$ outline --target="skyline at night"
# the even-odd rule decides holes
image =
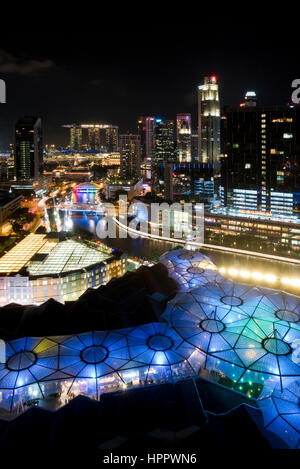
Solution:
[[[300,449],[300,79],[298,18],[290,6],[271,6],[267,12],[252,2],[233,8],[213,2],[203,5],[163,2],[66,5],[24,3],[12,6],[11,14],[2,15],[0,38],[0,466],[7,454],[10,461],[40,465],[46,460],[56,467],[103,467],[113,464],[135,467],[173,463],[201,468],[207,455],[211,466],[219,457],[222,468],[227,460],[240,466],[248,457],[255,467],[272,449]]]
[[[43,118],[45,143],[67,145],[68,133],[60,127],[63,123],[84,122],[107,122],[119,125],[121,132],[136,131],[138,115],[151,115],[172,119],[179,113],[192,113],[192,127],[197,128],[197,87],[205,76],[216,75],[220,84],[220,105],[238,105],[247,90],[255,89],[260,105],[286,104],[290,99],[292,81],[297,77],[298,67],[296,51],[295,31],[291,28],[288,33],[283,19],[281,25],[277,25],[281,34],[274,34],[271,23],[256,20],[255,27],[245,23],[241,24],[233,18],[222,19],[219,15],[212,30],[208,25],[201,25],[201,35],[196,27],[195,21],[191,21],[190,26],[184,18],[180,32],[168,23],[163,28],[159,22],[157,31],[152,27],[128,31],[120,26],[119,35],[111,37],[108,25],[99,39],[93,27],[80,41],[73,30],[66,37],[61,33],[55,33],[50,42],[41,34],[36,41],[33,32],[26,34],[21,42],[4,36],[0,48],[0,78],[5,80],[7,88],[7,103],[0,108],[0,147],[12,142],[12,127],[21,115],[39,115]]]

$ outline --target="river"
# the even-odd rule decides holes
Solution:
[[[224,267],[227,269],[236,269],[237,271],[258,272],[264,275],[268,274],[272,274],[279,279],[283,277],[295,279],[300,279],[300,265],[289,263],[289,264],[277,261],[257,258],[253,256],[219,252],[205,248],[201,248],[201,252],[209,256],[212,261],[219,267]],[[132,239],[129,235],[124,239],[119,236],[120,233],[125,234],[123,230],[119,231],[117,228],[117,237],[114,239],[108,238],[102,241],[112,248],[120,249],[125,252],[130,256],[157,261],[160,255],[176,246],[176,243],[171,243],[143,238]],[[98,217],[77,216],[73,218],[73,226],[87,230],[96,235],[96,228],[98,221]],[[299,294],[300,290],[300,285],[296,287],[292,285],[284,285],[284,289]],[[258,284],[257,280],[251,280],[251,277],[242,279],[238,273],[235,279],[249,283]],[[278,281],[274,283],[259,282],[264,286],[277,287],[282,287],[282,283]]]

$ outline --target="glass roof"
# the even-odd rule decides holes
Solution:
[[[31,261],[28,267],[29,274],[33,276],[39,276],[57,274],[85,268],[93,264],[102,262],[109,258],[109,255],[88,247],[81,243],[71,240],[67,240],[59,243],[46,255],[44,259]]]
[[[0,272],[8,274],[17,273],[21,268],[25,266],[30,259],[47,243],[46,235],[42,234],[30,234],[27,236],[15,246],[2,256],[0,260]]]
[[[101,393],[125,388],[130,385],[139,385],[171,381],[196,375],[203,360],[200,353],[194,347],[182,340],[175,330],[171,328],[165,323],[151,323],[139,327],[110,332],[93,332],[69,336],[41,338],[24,338],[6,343],[5,362],[0,364],[0,408],[13,411],[25,405],[33,399],[38,399],[41,406],[53,394],[61,396],[62,403],[80,393],[99,399]]]
[[[98,399],[102,393],[124,389],[131,387],[173,381],[201,374],[255,398],[259,398],[259,404],[264,414],[266,427],[279,435],[292,447],[299,447],[300,421],[298,410],[300,399],[300,298],[280,291],[237,283],[218,275],[213,264],[202,253],[181,250],[169,252],[162,256],[162,261],[173,275],[180,281],[181,291],[169,302],[160,322],[109,332],[91,332],[69,336],[38,338],[24,338],[6,343],[5,360],[0,365],[0,409],[15,413],[21,411],[34,400],[46,408],[54,395],[58,405],[63,405],[78,394],[85,394]],[[67,264],[70,255],[81,256],[74,242],[66,242]],[[51,253],[65,243],[60,243]]]
[[[300,449],[300,407],[299,403],[300,389],[300,379],[295,379],[283,391],[277,386],[272,393],[259,400],[258,403],[262,411],[264,419],[264,424],[266,429],[271,431],[279,436],[291,449]]]
[[[263,385],[273,389],[278,381],[281,389],[290,381],[290,377],[300,376],[300,367],[295,356],[295,352],[300,335],[300,299],[292,295],[268,289],[258,288],[225,280],[218,284],[208,284],[197,288],[188,293],[182,293],[176,296],[169,304],[163,316],[185,341],[193,345],[206,355],[205,368],[219,372],[238,386],[239,390],[249,389],[249,385],[258,387],[256,391],[261,391]]]
[[[208,257],[197,251],[181,250],[175,250],[163,254],[160,258],[160,263],[164,264],[167,268],[170,276],[177,282],[180,288],[180,291],[187,291],[209,282],[214,282],[222,278],[218,273],[215,265]]]

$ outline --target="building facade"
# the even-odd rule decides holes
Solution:
[[[30,234],[7,253],[0,258],[0,305],[3,306],[10,303],[29,304],[40,304],[52,298],[58,301],[62,302],[75,300],[89,288],[96,288],[109,282],[112,278],[121,276],[126,272],[127,264],[126,254],[119,257],[103,253],[84,244],[70,239],[62,241],[49,235]]]
[[[129,134],[123,134],[119,136],[120,158],[120,171],[121,177],[125,179],[140,178],[141,172],[141,142],[140,135],[127,133]]]
[[[287,213],[300,212],[300,112],[299,108],[287,106],[283,107],[277,106],[266,108],[253,105],[244,105],[237,108],[225,108],[222,118],[222,152],[220,193],[223,205],[244,209],[257,210],[274,213]]]
[[[189,163],[192,161],[191,146],[192,135],[191,128],[191,114],[177,114],[176,121],[177,150],[177,158],[180,163]]]
[[[175,140],[175,126],[173,120],[169,120],[155,119],[154,144],[154,156],[153,160],[155,164],[159,163],[174,162],[176,161]]]
[[[203,85],[198,86],[198,149],[199,161],[203,163],[208,163],[213,165],[215,169],[215,174],[217,175],[219,171],[220,149],[220,113],[219,90],[219,85],[215,76],[205,77]]]
[[[28,181],[36,180],[42,175],[43,169],[43,144],[42,121],[40,117],[30,116],[26,116],[23,118],[19,119],[15,126],[14,153],[15,174],[17,181]]]

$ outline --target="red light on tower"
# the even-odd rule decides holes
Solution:
[[[216,76],[212,76],[211,79],[212,82],[216,82]]]

